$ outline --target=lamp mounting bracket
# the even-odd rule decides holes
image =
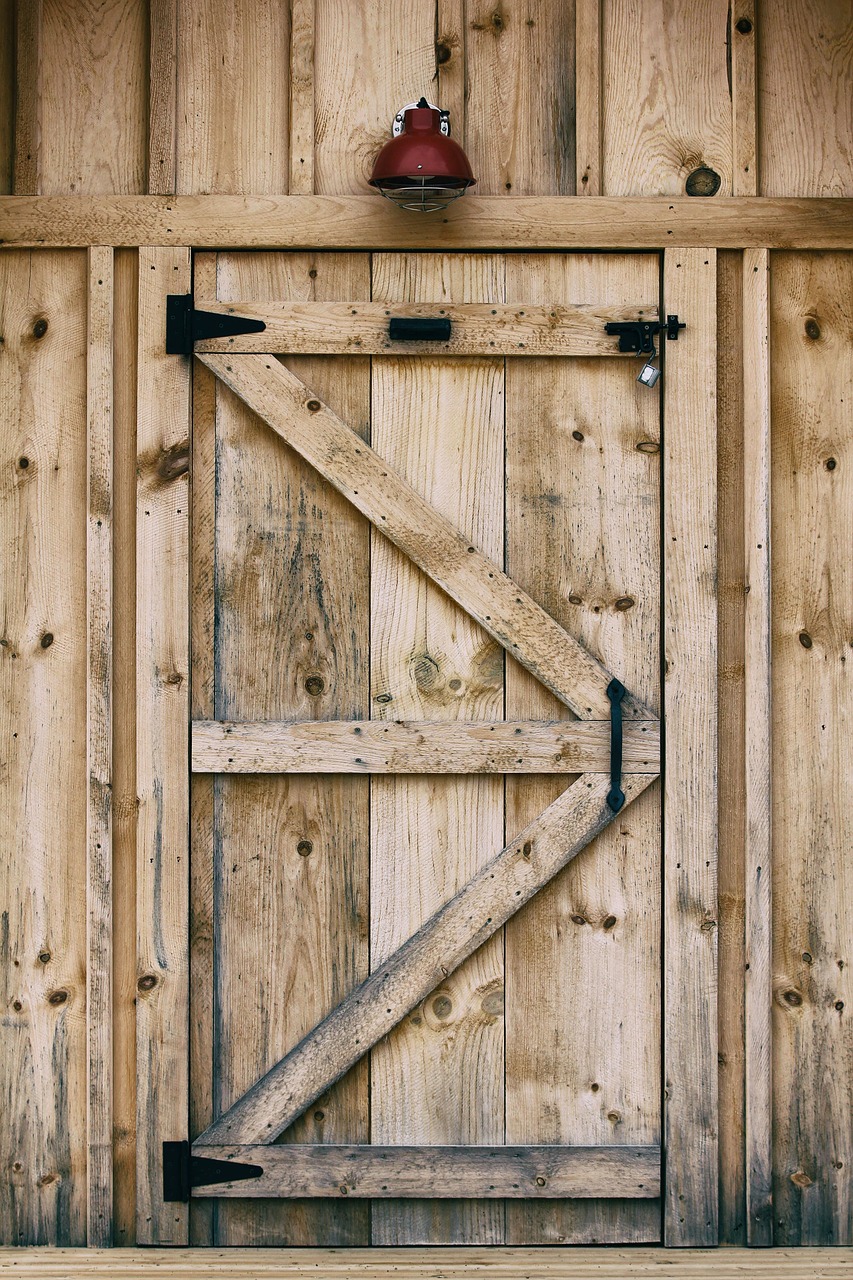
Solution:
[[[403,134],[405,126],[405,115],[407,111],[418,109],[431,109],[439,112],[440,120],[440,132],[445,136],[450,136],[449,111],[440,108],[423,97],[417,102],[408,103],[398,111],[393,120],[391,129],[393,137],[398,137]]]

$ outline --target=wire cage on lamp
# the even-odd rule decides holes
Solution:
[[[401,208],[423,212],[439,210],[461,196],[476,181],[464,151],[450,136],[449,115],[421,97],[419,102],[406,105],[396,114],[392,128],[393,137],[384,146],[377,157],[369,183]]]

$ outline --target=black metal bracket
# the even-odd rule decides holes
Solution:
[[[618,322],[606,322],[605,333],[619,337],[619,352],[653,356],[655,352],[654,338],[664,329],[667,339],[675,341],[678,337],[679,330],[686,328],[686,324],[679,321],[678,315],[667,315],[665,324],[658,320],[642,320]]]
[[[180,295],[167,295],[166,318],[166,353],[191,355],[195,341],[229,337],[265,331],[265,322],[243,316],[208,312],[194,308],[192,294]]]
[[[163,1198],[165,1202],[189,1202],[192,1188],[259,1178],[264,1174],[262,1166],[226,1160],[212,1159],[193,1155],[189,1141],[168,1141],[163,1143]]]
[[[451,336],[452,327],[450,318],[403,317],[389,319],[389,338],[393,341],[448,341]]]
[[[623,750],[623,721],[621,704],[626,692],[625,686],[617,679],[613,677],[608,686],[606,692],[611,704],[611,787],[606,799],[608,806],[614,813],[618,813],[625,803],[625,796],[621,786]]]

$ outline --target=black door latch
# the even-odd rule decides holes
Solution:
[[[679,330],[684,329],[687,325],[679,320],[678,315],[667,315],[665,325],[658,320],[642,320],[618,322],[606,322],[605,332],[619,337],[619,352],[653,356],[655,352],[654,338],[664,329],[667,339],[674,341],[678,339]]]
[[[208,312],[194,308],[192,294],[180,295],[166,295],[166,353],[191,355],[195,341],[229,337],[265,331],[265,322],[243,316]]]
[[[168,1141],[163,1143],[163,1198],[165,1202],[189,1202],[192,1188],[260,1178],[264,1172],[262,1166],[234,1161],[213,1159],[194,1155],[189,1141]]]
[[[389,322],[389,338],[393,341],[447,341],[451,338],[452,326],[450,318],[405,317],[392,317]]]

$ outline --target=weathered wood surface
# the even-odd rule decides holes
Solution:
[[[316,0],[290,0],[290,87],[289,194],[311,194],[314,189],[314,157],[316,141],[315,122],[315,20]]]
[[[164,354],[165,295],[190,289],[190,251],[150,248],[139,253],[139,327],[137,401],[137,789],[138,805],[137,852],[137,1238],[141,1244],[187,1243],[188,1207],[162,1202],[162,1142],[184,1138],[188,1125],[189,956],[189,792],[186,762],[189,713],[189,549],[188,544],[190,392],[190,366]]]
[[[610,766],[611,728],[609,722],[483,721],[309,721],[231,722],[201,720],[193,721],[191,767],[195,773],[453,773],[553,773],[606,772]],[[660,738],[658,721],[626,724],[623,733],[623,765],[629,772],[659,772]]]
[[[232,1280],[301,1280],[308,1269],[334,1280],[387,1280],[389,1273],[407,1280],[471,1280],[489,1276],[499,1280],[578,1280],[642,1280],[663,1275],[672,1280],[823,1280],[851,1280],[853,1262],[843,1250],[828,1248],[749,1250],[742,1248],[668,1251],[662,1248],[454,1248],[306,1249],[302,1248],[189,1250],[185,1249],[126,1249],[85,1251],[66,1249],[0,1249],[0,1275],[35,1280],[64,1280],[75,1277],[119,1277],[123,1280],[175,1280],[179,1277]]]
[[[357,250],[370,248],[453,251],[467,248],[478,251],[665,248],[671,245],[827,249],[853,247],[853,199],[733,198],[704,201],[690,198],[528,197],[465,197],[433,219],[416,220],[374,196],[240,196],[216,195],[75,197],[21,195],[0,199],[0,244],[27,247],[80,247],[94,243],[131,247],[152,243],[206,247]]]
[[[369,865],[367,777],[217,777],[212,863],[213,991],[212,1063],[199,1061],[192,1070],[213,1075],[213,1115],[219,1115],[333,1008],[368,972],[367,906]],[[216,380],[216,588],[214,634],[214,700],[217,717],[368,718],[368,526],[355,510]],[[219,255],[217,271],[220,296],[324,301],[370,296],[367,258]],[[218,1208],[215,1243],[257,1245],[286,1241],[351,1245],[370,1242],[366,1205],[278,1204],[272,1201],[246,1207],[235,1201]],[[362,1142],[368,1140],[368,1075],[363,1063],[286,1135],[296,1142]],[[370,415],[367,361],[299,359],[292,362],[295,373],[311,381],[336,409],[364,431]]]
[[[853,263],[849,254],[809,258],[774,256],[771,289],[773,562],[776,590],[773,613],[773,760],[774,910],[773,914],[774,1238],[779,1244],[853,1240],[853,1038],[850,940],[853,864],[850,856],[853,801],[849,746],[853,624],[853,558],[850,554],[850,513],[853,508],[853,432],[849,410],[853,399]]]
[[[314,398],[308,388],[282,365],[259,355],[202,355],[198,357],[254,410],[273,430],[340,491],[377,528],[535,676],[581,718],[606,718],[610,705],[605,691],[611,675],[591,653],[578,643],[434,507],[424,499],[326,405]],[[649,719],[652,715],[629,692],[622,705],[626,718]]]
[[[744,253],[743,274],[744,535],[745,603],[745,788],[746,853],[745,865],[745,1108],[747,1240],[752,1246],[773,1244],[772,1184],[772,925],[771,912],[772,830],[771,563],[771,457],[769,317],[770,264],[768,251],[752,250]]]
[[[0,1149],[3,1153],[4,1189],[0,1197],[0,1239],[46,1243],[62,1239],[81,1246],[86,1240],[87,1057],[86,996],[87,942],[87,727],[87,481],[86,324],[88,271],[85,253],[14,253],[0,257],[0,457],[0,595],[3,611],[0,651],[0,995]]]
[[[610,775],[584,775],[467,882],[465,886],[356,988],[311,1033],[247,1092],[198,1139],[198,1145],[273,1141],[308,1106],[480,946],[585,846],[614,816],[605,803]],[[622,775],[626,802],[641,794],[651,780],[648,775]]]
[[[88,255],[87,354],[87,967],[86,971],[87,1071],[88,1094],[87,1103],[87,1244],[105,1248],[113,1243],[113,1122],[112,1099],[113,1055],[112,958],[113,946],[112,873],[112,760],[113,394],[113,249],[93,246]]]
[[[326,1197],[435,1199],[466,1198],[490,1199],[515,1198],[551,1199],[563,1197],[653,1198],[660,1195],[661,1150],[654,1147],[544,1147],[399,1145],[337,1146],[285,1144],[244,1146],[200,1147],[197,1153],[206,1158],[262,1166],[262,1177],[193,1189],[193,1197]]]
[[[730,25],[729,38],[731,66],[732,128],[732,188],[734,196],[757,196],[759,192],[757,137],[757,74],[758,70],[756,28],[757,0],[737,0],[730,8]]]
[[[666,311],[691,316],[678,351],[667,355],[664,383],[665,476],[663,519],[665,712],[667,739],[664,824],[664,1126],[667,1157],[664,1240],[669,1245],[690,1246],[711,1245],[717,1241],[718,1206],[717,967],[717,619],[716,256],[714,250],[674,249],[666,253],[663,284]]]
[[[500,356],[626,356],[619,352],[618,338],[604,332],[607,321],[632,320],[644,315],[656,320],[657,308],[651,300],[610,307],[573,305],[562,296],[543,306],[495,303],[426,303],[375,301],[371,303],[280,303],[265,306],[253,301],[241,300],[235,305],[215,304],[206,308],[213,313],[244,316],[265,322],[265,332],[198,341],[196,352],[254,352],[363,355]],[[448,341],[390,341],[388,324],[391,318],[431,317],[450,320],[453,329]]]
[[[600,196],[602,192],[602,131],[601,124],[602,102],[602,0],[575,0],[575,107],[576,195]]]
[[[173,194],[176,189],[177,138],[178,6],[178,0],[149,0],[149,48],[148,121],[147,190],[149,194]]]
[[[660,791],[654,785],[510,923],[506,929],[507,1141],[594,1145],[605,1143],[660,1143]],[[660,700],[660,394],[636,383],[637,366],[597,360],[507,362],[507,569],[550,614],[606,659],[655,711]],[[625,295],[653,295],[659,283],[659,260],[653,256],[555,255],[536,264],[515,256],[507,262],[508,301],[563,295],[610,304]],[[660,1237],[660,1205],[649,1203],[565,1202],[510,1205],[507,1210],[509,1243],[649,1241]],[[562,791],[562,778],[507,779],[507,833],[519,830]],[[541,685],[510,660],[507,675],[507,715],[555,719],[568,713]]]

